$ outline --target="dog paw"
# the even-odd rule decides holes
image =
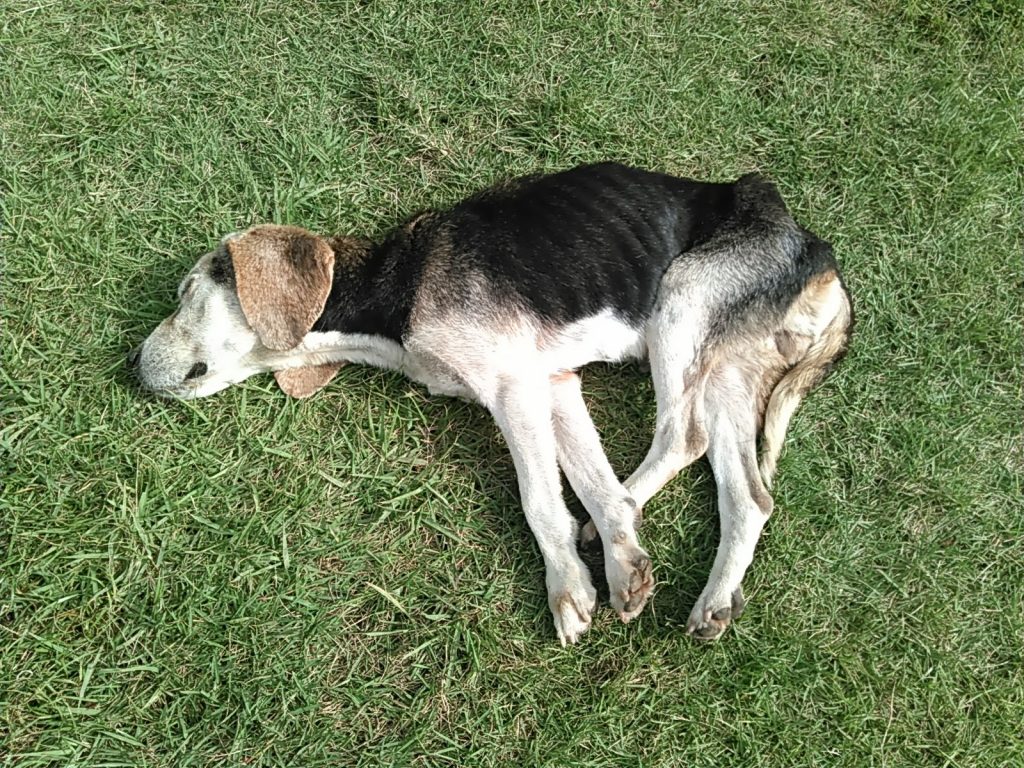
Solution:
[[[627,547],[615,546],[606,549],[606,576],[608,581],[610,601],[613,608],[624,623],[628,622],[640,614],[653,591],[654,583],[651,560],[645,551],[638,546],[632,545]]]
[[[592,613],[596,606],[597,593],[585,572],[575,584],[554,590],[549,590],[549,604],[554,620],[556,630],[561,645],[574,644],[590,626]]]
[[[579,542],[581,545],[588,546],[593,544],[598,538],[598,532],[594,522],[591,518],[580,528],[579,537]]]
[[[730,597],[715,599],[705,593],[699,598],[690,615],[687,626],[687,633],[700,640],[714,640],[721,636],[732,620],[737,618],[742,614],[745,604],[742,588],[738,587]]]

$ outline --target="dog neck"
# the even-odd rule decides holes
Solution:
[[[323,311],[311,330],[317,333],[337,333],[347,336],[372,336],[399,344],[408,329],[409,318],[422,268],[422,249],[418,248],[413,236],[415,223],[398,228],[376,243],[349,237],[332,237],[326,239],[335,253],[335,265],[332,287]]]

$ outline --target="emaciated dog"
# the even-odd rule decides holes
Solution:
[[[559,467],[587,510],[603,545],[611,604],[624,622],[640,614],[654,587],[651,560],[636,537],[642,506],[680,470],[707,453],[718,487],[721,539],[711,574],[689,617],[688,632],[699,638],[717,638],[744,607],[741,583],[774,502],[768,490],[790,417],[804,396],[845,352],[852,319],[851,304],[829,244],[794,222],[774,185],[753,174],[731,183],[705,183],[608,163],[501,183],[445,210],[420,213],[376,243],[352,237],[321,237],[295,227],[266,225],[228,236],[190,271],[178,288],[179,307],[128,357],[144,387],[158,394],[186,398],[206,396],[258,373],[272,371],[285,393],[304,398],[325,385],[346,362],[395,368],[435,393],[467,398],[489,409],[508,443],[518,476],[522,506],[545,560],[548,601],[561,643],[574,643],[589,626],[597,595],[576,547],[577,527],[563,500]],[[645,357],[649,360],[658,407],[654,438],[647,457],[623,483],[610,466],[582,396],[577,370],[589,362]]]

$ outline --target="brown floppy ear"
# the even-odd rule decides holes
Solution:
[[[323,388],[336,374],[345,363],[337,362],[280,370],[275,372],[274,376],[282,391],[295,398],[306,398]]]
[[[225,242],[233,263],[238,296],[246,319],[266,348],[282,352],[296,347],[322,313],[331,289],[334,265],[334,252],[326,241],[300,228],[287,226],[265,225],[255,227],[238,237]]]

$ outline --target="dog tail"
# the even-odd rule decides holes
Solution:
[[[821,328],[801,358],[794,363],[773,389],[764,413],[759,470],[766,487],[770,488],[790,419],[805,395],[828,375],[836,363],[845,355],[853,323],[853,311],[849,295],[837,272],[830,271],[812,279],[797,301],[804,302],[804,320],[811,320],[814,326]]]

